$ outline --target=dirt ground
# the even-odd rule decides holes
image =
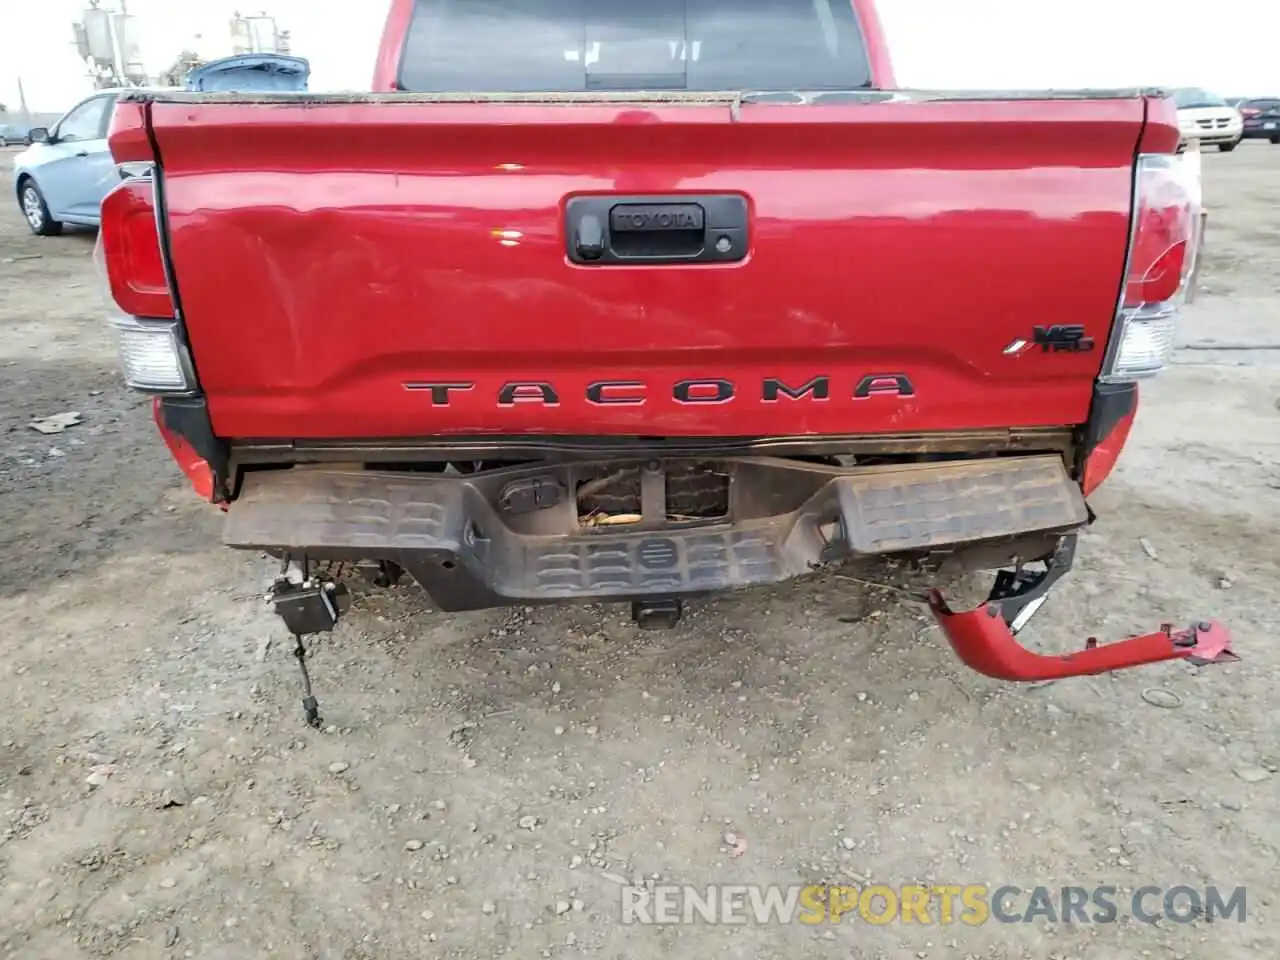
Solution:
[[[1180,663],[1032,688],[991,682],[961,667],[914,603],[828,575],[700,605],[675,632],[638,633],[621,607],[440,615],[411,586],[367,594],[313,661],[327,730],[306,730],[286,634],[260,598],[274,566],[219,547],[219,511],[197,502],[155,436],[146,400],[122,390],[91,261],[92,235],[30,238],[0,175],[0,933],[0,957],[82,958],[713,957],[754,958],[1256,958],[1280,956],[1280,593],[1280,148],[1253,144],[1205,158],[1211,222],[1201,285],[1174,368],[1148,386],[1136,432],[1115,476],[1094,499],[1100,521],[1082,540],[1078,564],[1027,633],[1046,648],[1067,650],[1088,632],[1112,639],[1166,622],[1218,617],[1233,627],[1241,664],[1198,669]],[[1144,885],[1247,887],[1246,921],[1108,924],[867,925],[623,926],[619,880],[661,882],[1114,885],[1124,893]],[[49,437],[28,428],[34,417],[79,410],[84,422]],[[725,845],[728,831],[747,845],[739,857]]]

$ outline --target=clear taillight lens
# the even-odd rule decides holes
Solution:
[[[192,389],[194,385],[186,359],[186,354],[174,320],[148,320],[131,317],[123,314],[112,318],[111,322],[117,334],[121,367],[128,387],[143,391],[184,393]]]
[[[1178,155],[1143,155],[1137,163],[1132,235],[1126,278],[1108,356],[1100,378],[1105,382],[1124,382],[1152,376],[1163,368],[1172,350],[1182,307],[1187,301],[1200,246],[1201,183],[1199,147],[1194,144]]]
[[[1152,376],[1162,369],[1173,348],[1180,312],[1174,309],[1161,310],[1144,310],[1124,311],[1116,334],[1119,344],[1112,365],[1112,372],[1106,379],[1111,382],[1132,380]]]

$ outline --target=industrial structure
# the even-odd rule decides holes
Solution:
[[[146,85],[154,82],[163,85],[180,85],[189,72],[209,61],[207,57],[190,48],[182,51],[168,68],[153,77],[147,73],[140,45],[142,33],[137,17],[128,12],[128,0],[117,0],[119,10],[102,6],[103,0],[88,0],[88,6],[72,25],[78,55],[85,64],[91,81],[96,89]],[[230,54],[290,54],[290,31],[280,29],[275,19],[264,11],[256,15],[241,15],[237,10],[230,22]],[[224,55],[222,51],[210,51],[215,58]],[[197,34],[192,41],[202,40]]]
[[[279,29],[275,19],[263,12],[255,16],[242,16],[238,11],[231,20],[232,55],[245,54],[290,54],[290,33]]]
[[[99,0],[89,0],[89,7],[82,12],[80,19],[72,24],[78,54],[88,69],[91,80],[97,89],[115,87],[144,85],[148,80],[141,53],[139,31],[136,18],[127,13],[128,0],[120,0],[120,11],[102,8]]]

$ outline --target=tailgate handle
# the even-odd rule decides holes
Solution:
[[[740,195],[624,196],[576,196],[566,202],[566,233],[568,257],[575,263],[594,266],[642,263],[668,263],[729,262],[745,259],[748,248],[748,211],[746,199]]]
[[[702,207],[695,203],[642,204],[635,203],[620,203],[611,208],[609,215],[610,248],[616,256],[627,259],[661,260],[692,259],[701,253],[705,245],[705,214]]]

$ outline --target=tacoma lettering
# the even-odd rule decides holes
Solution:
[[[733,398],[735,390],[731,381],[720,379],[691,379],[677,382],[672,390],[675,401],[684,404],[712,404],[725,402]]]
[[[865,376],[854,389],[854,397],[858,399],[865,399],[874,396],[892,395],[901,396],[914,396],[914,388],[908,378],[900,374],[878,374]]]
[[[587,386],[586,395],[588,402],[599,405],[642,405],[645,401],[645,385],[639,381],[597,381]]]
[[[785,384],[782,380],[774,378],[767,378],[764,382],[762,399],[766,402],[777,402],[781,393],[794,400],[798,400],[811,393],[814,400],[826,400],[829,395],[829,378],[825,376],[816,376],[802,386],[793,389]]]
[[[560,401],[557,393],[551,383],[541,382],[512,382],[504,385],[500,391],[498,401],[501,406],[512,406],[518,403],[537,402],[546,405],[558,405]]]
[[[679,380],[671,386],[670,397],[681,405],[720,404],[734,400],[739,394],[738,386],[729,379],[712,377]],[[785,398],[791,401],[825,402],[831,398],[831,376],[817,375],[794,386],[783,378],[771,377],[763,379],[758,396],[761,402],[776,403]],[[648,401],[650,388],[643,380],[593,380],[584,390],[585,402],[599,406],[640,406]],[[561,394],[553,383],[545,381],[518,381],[502,384],[496,398],[497,405],[536,404],[556,406],[561,404]],[[911,397],[916,393],[912,380],[902,373],[877,373],[863,376],[852,385],[852,399],[867,399],[875,397]],[[411,381],[402,384],[405,390],[430,394],[432,406],[449,407],[457,394],[474,391],[478,384],[470,381]]]
[[[430,393],[432,398],[431,402],[433,406],[450,406],[450,392],[455,391],[468,391],[474,389],[475,384],[468,382],[408,382],[403,385],[406,390],[416,392],[421,391]]]

